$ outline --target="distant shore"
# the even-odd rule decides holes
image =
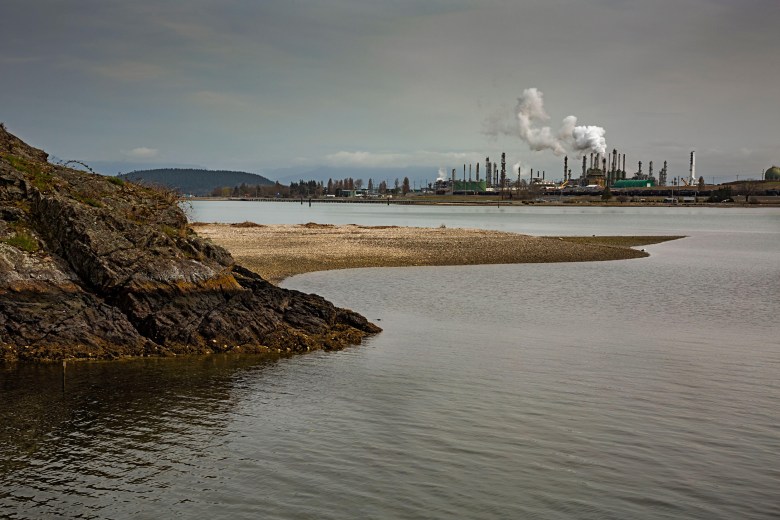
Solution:
[[[367,267],[389,267],[597,261],[638,258],[647,256],[646,252],[631,248],[681,238],[677,236],[563,237],[540,237],[480,229],[426,228],[383,226],[331,225],[310,223],[301,225],[263,225],[247,222],[239,224],[214,224],[196,223],[191,226],[198,234],[229,250],[237,262],[275,284],[290,276],[315,271]]]
[[[597,207],[601,206],[616,207],[692,207],[715,208],[773,208],[780,207],[780,197],[751,196],[751,203],[744,202],[744,197],[736,197],[735,202],[706,202],[702,200],[695,202],[665,202],[662,197],[649,198],[645,200],[628,200],[623,202],[613,199],[606,201],[597,196],[580,196],[576,200],[568,198],[561,199],[556,195],[538,199],[526,200],[492,197],[465,196],[409,197],[363,199],[359,198],[277,198],[233,197],[183,197],[181,202],[194,201],[241,201],[287,203],[306,205],[315,204],[367,204],[400,205],[453,206],[542,206]]]

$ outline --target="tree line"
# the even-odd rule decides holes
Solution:
[[[355,179],[351,177],[341,179],[329,179],[327,183],[315,180],[292,182],[287,186],[277,182],[271,185],[258,184],[254,185],[243,183],[237,186],[229,187],[219,187],[212,190],[211,195],[216,197],[259,198],[319,198],[327,195],[338,196],[342,195],[346,192],[361,191],[365,189],[369,194],[388,195],[405,195],[411,191],[411,185],[407,176],[402,179],[396,178],[393,185],[389,187],[387,181],[381,181],[376,185],[371,177],[366,184],[362,178]]]

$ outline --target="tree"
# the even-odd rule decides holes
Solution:
[[[396,178],[394,182],[394,193],[397,194],[399,190],[400,182],[398,178]]]
[[[729,185],[725,187],[721,187],[711,193],[709,199],[708,197],[708,202],[716,202],[714,203],[722,202],[726,200],[730,200],[732,197],[732,189]]]
[[[327,193],[330,194],[334,194],[334,184],[332,178],[329,178],[327,185]]]
[[[381,181],[379,185],[379,191],[382,195],[386,194],[387,190],[387,182],[385,181]]]
[[[698,180],[698,191],[703,191],[705,188],[705,181],[703,176],[700,176]]]
[[[758,193],[761,183],[760,181],[746,181],[741,183],[734,186],[734,190],[736,194],[743,195],[745,199],[745,203],[750,203],[750,198]]]
[[[407,195],[409,193],[410,189],[410,182],[408,178],[409,177],[404,177],[403,181],[402,190],[403,195]]]
[[[369,178],[367,188],[370,194],[371,193],[372,193],[374,189],[374,186],[372,178]]]
[[[607,185],[601,195],[602,200],[607,201],[611,199],[612,198],[612,194],[610,189]]]
[[[354,181],[354,185],[355,189],[359,190],[362,188],[363,184],[363,179],[361,178],[359,178]]]

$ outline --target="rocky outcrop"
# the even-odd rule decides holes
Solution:
[[[321,297],[279,288],[236,264],[228,252],[191,232],[173,193],[49,164],[45,153],[27,145],[0,126],[0,346],[2,359],[110,358],[128,356],[230,351],[249,352],[298,352],[321,348],[336,349],[359,342],[365,335],[381,330],[353,311],[336,308]]]

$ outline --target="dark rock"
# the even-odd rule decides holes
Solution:
[[[300,352],[318,348],[335,349],[360,342],[363,336],[381,330],[353,311],[337,308],[319,296],[278,288],[247,269],[237,266],[227,251],[193,234],[173,193],[47,164],[47,154],[29,146],[0,127],[0,337],[1,359],[51,359],[77,357],[108,358],[127,356],[227,351],[239,348],[241,352]]]

